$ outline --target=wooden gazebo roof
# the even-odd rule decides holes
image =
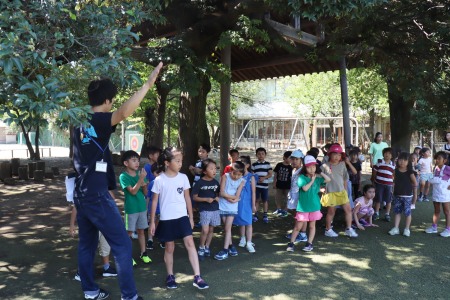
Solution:
[[[313,62],[308,60],[303,56],[296,54],[292,54],[282,49],[271,49],[265,53],[261,53],[240,49],[234,46],[231,51],[231,65],[232,81],[236,82],[256,80],[289,76],[300,75],[338,70],[340,65],[337,61],[325,60],[321,60]]]

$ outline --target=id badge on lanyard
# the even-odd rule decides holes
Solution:
[[[107,163],[103,161],[103,159],[100,161],[98,161],[96,162],[95,171],[100,172],[106,173],[107,171]]]
[[[101,160],[96,162],[95,169],[96,173],[97,172],[107,173],[107,162],[104,161],[103,158],[105,150],[108,148],[108,144],[104,149],[97,143],[99,142],[95,141],[81,126],[81,129],[86,136],[95,143],[98,148],[102,151],[102,158]]]

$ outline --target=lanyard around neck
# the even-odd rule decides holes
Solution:
[[[108,147],[108,145],[106,145],[103,149],[100,145],[93,137],[89,135],[90,134],[86,132],[88,131],[85,131],[83,127],[81,125],[80,129],[86,137],[87,137],[94,142],[97,147],[102,151],[102,155],[105,152]]]

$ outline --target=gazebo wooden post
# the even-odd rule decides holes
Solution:
[[[343,55],[339,61],[340,86],[341,90],[342,107],[343,121],[344,140],[345,142],[345,147],[348,147],[351,143],[350,118],[349,120],[349,107],[348,90],[347,81],[346,64],[346,60]]]
[[[228,155],[230,144],[231,137],[230,132],[230,104],[231,82],[231,78],[230,81],[221,84],[221,91],[220,128],[220,166],[221,170],[229,164]],[[221,57],[221,61],[224,65],[229,67],[231,70],[231,46],[227,46],[222,50]]]

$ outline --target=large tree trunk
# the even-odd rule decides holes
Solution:
[[[393,154],[395,158],[399,152],[403,151],[410,152],[410,142],[412,131],[410,124],[411,116],[412,103],[405,98],[398,89],[394,82],[388,80],[388,97],[390,117],[391,141],[391,146],[394,152]]]
[[[167,97],[170,91],[171,90],[159,82],[156,82],[156,88],[158,93],[155,108],[150,107],[145,110],[145,127],[144,140],[141,151],[141,156],[147,157],[146,147],[152,145],[163,149],[164,128],[166,112],[167,102]]]
[[[23,123],[24,122],[20,122],[20,126],[25,139],[26,145],[30,154],[30,159],[34,159],[35,155],[34,149],[31,143],[29,135],[29,131],[27,131]]]
[[[36,127],[35,141],[35,148],[36,150],[34,154],[34,158],[33,159],[37,161],[38,160],[40,160],[39,142],[40,132],[40,127],[38,124]]]
[[[198,148],[201,143],[210,143],[209,132],[207,126],[205,114],[206,108],[206,101],[207,95],[211,88],[211,85],[208,77],[204,76],[200,78],[201,86],[198,90],[198,94],[194,97],[192,97],[187,93],[182,93],[180,97],[179,114],[179,138],[180,146],[184,154],[183,165],[181,172],[185,173],[192,178],[188,168],[190,165],[194,165],[198,158],[197,153]]]

